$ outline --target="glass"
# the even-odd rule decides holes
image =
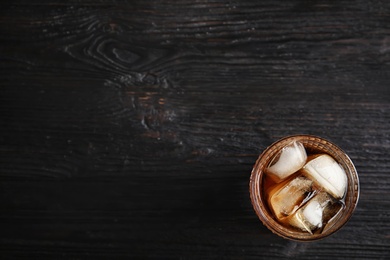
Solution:
[[[311,241],[321,239],[335,233],[349,220],[356,207],[359,197],[359,179],[355,168],[350,158],[338,147],[329,141],[319,137],[308,135],[297,135],[284,138],[272,144],[260,155],[253,168],[250,179],[250,195],[252,204],[259,219],[273,232],[283,238],[300,241]],[[305,168],[310,168],[309,162],[324,154],[329,155],[333,159],[334,165],[329,169],[335,169],[337,173],[342,172],[343,176],[335,180],[333,185],[323,188],[323,180],[313,180],[313,175],[305,173]],[[308,157],[299,155],[294,158],[306,158],[299,167],[293,162],[292,173],[288,173],[284,164],[275,166],[275,161],[281,158],[288,164],[298,159],[289,160],[281,157],[287,157],[281,152],[287,150],[286,155],[297,145],[303,145]],[[287,191],[292,196],[287,196],[287,201],[299,201],[298,205],[276,206],[270,204],[272,200],[280,200],[279,196]],[[316,213],[314,209],[319,207],[314,207],[321,202],[324,212],[332,212],[333,215],[322,217],[323,212]],[[275,178],[272,172],[273,168],[278,168],[284,179]],[[300,179],[305,179],[304,188],[293,188]],[[309,223],[316,223],[319,218],[324,220],[316,226]],[[286,215],[282,215],[284,208],[288,208]],[[346,186],[342,186],[341,180],[346,180]],[[303,213],[307,213],[307,219],[302,219]],[[293,195],[298,189],[299,195]],[[336,185],[336,192],[331,192]],[[306,185],[312,185],[309,189]]]

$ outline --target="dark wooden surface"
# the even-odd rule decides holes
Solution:
[[[57,259],[210,258],[259,259],[271,257],[305,259],[390,259],[390,253],[390,93],[390,1],[187,1],[45,1],[23,0],[0,4],[0,253],[1,259]],[[361,197],[354,215],[344,228],[332,236],[314,243],[299,243],[282,239],[268,231],[256,217],[249,200],[248,183],[253,164],[263,149],[283,136],[302,133],[314,134],[331,140],[347,152],[355,163],[360,176]]]

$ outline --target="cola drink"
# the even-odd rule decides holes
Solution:
[[[275,233],[283,237],[296,240],[306,241],[319,239],[327,236],[335,232],[347,222],[356,206],[359,194],[359,183],[356,170],[348,156],[339,148],[325,139],[306,135],[285,138],[275,143],[265,150],[257,161],[252,173],[250,183],[251,200],[257,214],[264,224]]]

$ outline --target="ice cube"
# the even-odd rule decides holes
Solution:
[[[293,215],[288,219],[289,224],[302,230],[313,234],[314,231],[322,228],[339,212],[341,208],[341,204],[325,192],[320,192],[312,198],[301,208]]]
[[[294,180],[284,182],[272,188],[269,194],[270,207],[271,207],[276,217],[279,219],[290,215],[296,211],[309,195],[312,190],[312,181],[302,176],[301,176],[293,179]]]
[[[326,154],[323,154],[313,159],[308,161],[302,170],[304,174],[315,182],[336,198],[342,198],[346,191],[347,181],[347,177],[345,172],[341,166],[330,156]]]
[[[304,146],[298,142],[294,142],[283,148],[279,155],[274,160],[271,165],[266,171],[274,181],[279,182],[283,180],[297,171],[304,166],[307,156]]]

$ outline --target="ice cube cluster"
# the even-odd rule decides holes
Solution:
[[[304,147],[301,143],[295,141],[283,148],[280,153],[273,158],[269,166],[266,170],[267,174],[276,184],[269,188],[267,192],[269,205],[277,220],[286,225],[292,226],[310,234],[323,229],[326,224],[342,209],[342,205],[341,201],[346,192],[347,182],[347,177],[345,171],[332,157],[327,154],[319,154],[308,156]]]

